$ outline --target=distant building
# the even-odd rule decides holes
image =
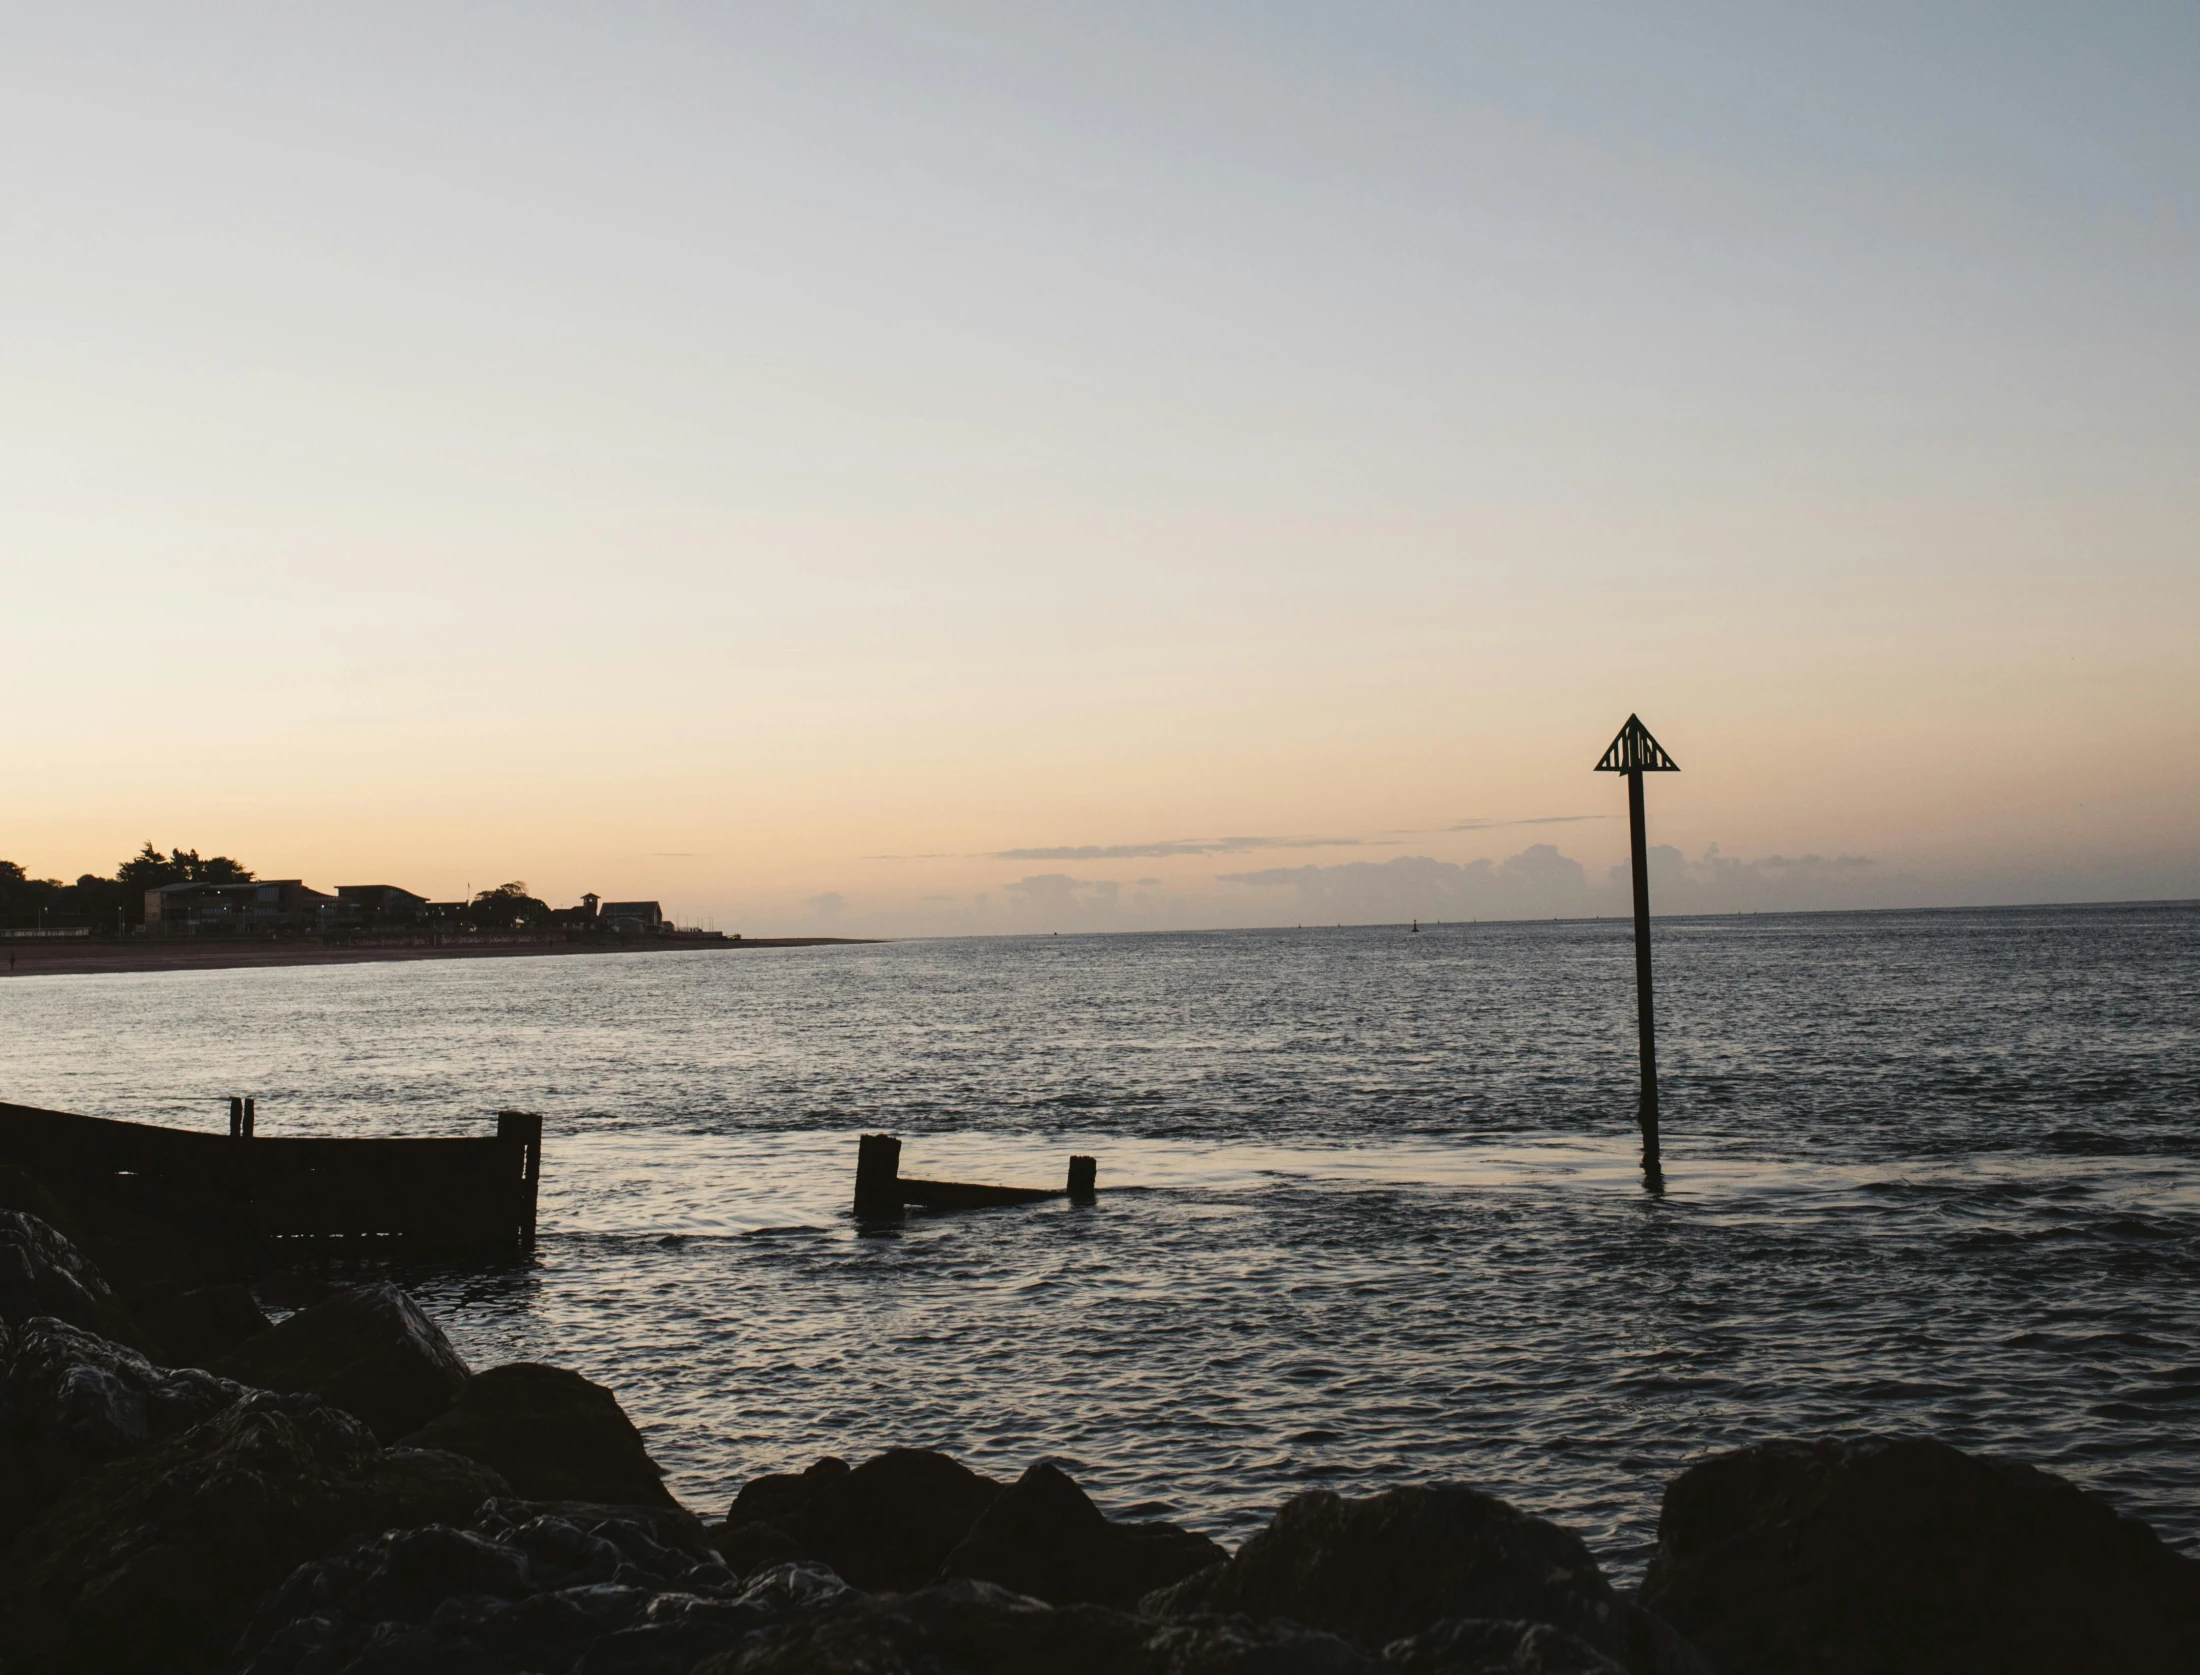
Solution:
[[[178,883],[146,890],[145,916],[148,933],[163,935],[221,933],[266,934],[315,928],[321,907],[337,900],[294,879],[227,883]]]
[[[426,919],[430,905],[427,898],[395,886],[386,885],[338,886],[335,900],[322,906],[318,915],[325,926],[336,929],[418,925]]]
[[[635,902],[603,902],[598,913],[599,922],[609,929],[621,932],[655,934],[666,928],[660,905],[656,900]]]
[[[584,893],[579,906],[553,910],[551,918],[552,924],[570,929],[591,929],[598,926],[600,897],[592,893]]]

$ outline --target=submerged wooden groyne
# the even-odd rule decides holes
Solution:
[[[1063,1198],[1085,1203],[1093,1202],[1096,1191],[1096,1159],[1082,1155],[1070,1157],[1066,1187],[1058,1189],[1030,1188],[925,1180],[900,1176],[901,1141],[887,1133],[860,1136],[853,1213],[862,1218],[898,1217],[908,1205],[936,1211],[965,1210],[1033,1203]]]
[[[232,1101],[229,1134],[184,1130],[0,1103],[0,1163],[26,1168],[74,1201],[243,1249],[266,1261],[391,1250],[397,1253],[522,1250],[533,1241],[541,1160],[541,1117],[531,1112],[499,1112],[495,1137],[399,1138],[260,1137],[249,1101]]]

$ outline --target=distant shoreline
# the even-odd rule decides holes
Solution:
[[[718,951],[856,944],[878,939],[815,937],[722,939],[665,936],[581,941],[471,941],[441,944],[335,945],[289,941],[241,942],[186,939],[101,940],[45,939],[0,940],[0,979],[49,975],[85,975],[434,960]]]

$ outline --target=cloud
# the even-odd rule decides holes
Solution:
[[[1114,926],[1121,897],[1120,885],[1112,880],[1083,880],[1059,873],[1026,876],[1006,886],[1011,898],[1011,911],[1019,921],[1045,928]]]
[[[1605,814],[1574,814],[1570,815],[1500,819],[1472,818],[1438,829],[1448,832],[1482,830],[1608,820],[1617,816]]]
[[[841,893],[829,891],[806,898],[805,904],[816,918],[829,920],[839,918],[845,911],[848,905],[845,897]]]
[[[1266,891],[1288,891],[1298,914],[1308,921],[1383,922],[1422,919],[1521,919],[1625,914],[1631,905],[1631,868],[1624,863],[1611,867],[1602,880],[1592,881],[1583,866],[1551,844],[1540,842],[1498,862],[1448,863],[1424,856],[1398,856],[1385,861],[1281,867],[1220,875],[1218,882]],[[1719,854],[1715,845],[1693,862],[1669,845],[1649,850],[1652,906],[1661,914],[1791,910],[1871,905],[1884,897],[1896,881],[1881,879],[1867,856],[1772,856],[1752,861]]]
[[[1023,861],[1087,861],[1168,858],[1262,851],[1377,846],[1387,846],[1395,840],[1321,837],[1228,837],[1215,839],[1160,840],[1149,843],[1021,848],[992,852],[982,858]]]
[[[1484,859],[1466,863],[1443,862],[1429,857],[1394,857],[1386,861],[1270,869],[1221,875],[1218,882],[1291,892],[1302,915],[1307,919],[1356,922],[1425,919],[1576,916],[1597,912],[1601,904],[1581,865],[1548,844],[1537,844],[1499,863]]]
[[[1162,885],[1163,880],[1157,877],[1143,877],[1133,881],[1140,887],[1152,887]]]
[[[1028,846],[970,854],[933,853],[879,854],[862,857],[867,861],[902,861],[950,859],[978,859],[1025,862],[1098,862],[1143,859],[1165,859],[1278,851],[1351,848],[1397,847],[1404,838],[1436,832],[1454,832],[1603,820],[1614,817],[1596,814],[1469,820],[1437,828],[1409,829],[1366,837],[1326,836],[1236,836],[1155,840],[1135,843]]]

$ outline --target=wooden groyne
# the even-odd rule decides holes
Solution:
[[[1075,1202],[1092,1202],[1096,1193],[1096,1160],[1088,1156],[1071,1156],[1065,1188],[1045,1189],[935,1181],[902,1177],[899,1172],[901,1142],[887,1133],[860,1136],[854,1214],[866,1218],[897,1218],[909,1204],[936,1211],[999,1207],[1067,1198]]]
[[[495,1137],[405,1138],[259,1137],[251,1101],[232,1100],[229,1134],[181,1130],[0,1103],[0,1162],[29,1170],[73,1200],[249,1251],[267,1261],[395,1247],[403,1253],[522,1250],[534,1239],[541,1158],[541,1117],[531,1112],[499,1112]]]

